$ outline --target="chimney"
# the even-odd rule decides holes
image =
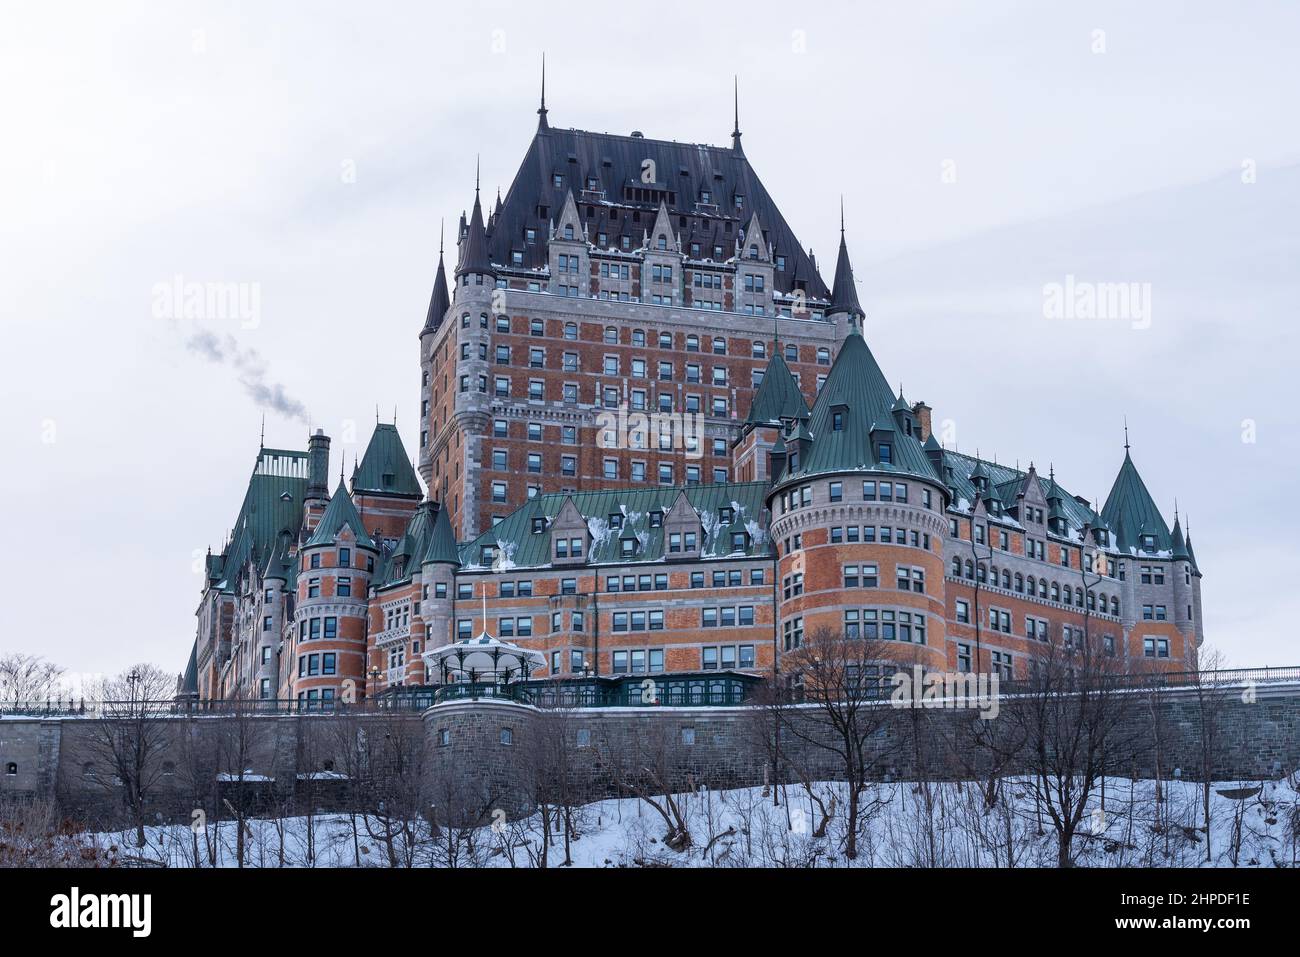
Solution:
[[[912,410],[919,428],[919,438],[922,443],[928,440],[932,432],[931,408],[923,402],[916,402]]]
[[[330,439],[321,429],[317,429],[315,433],[309,437],[308,447],[309,457],[309,481],[305,499],[323,501],[329,498],[328,482]]]

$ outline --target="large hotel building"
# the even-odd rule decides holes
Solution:
[[[815,628],[909,644],[908,657],[933,669],[995,671],[1004,679],[1027,677],[1043,643],[1091,639],[1129,668],[1190,669],[1202,637],[1200,571],[1179,519],[1168,527],[1126,448],[1113,487],[1100,509],[1031,465],[1026,472],[943,448],[931,429],[931,408],[892,389],[869,348],[843,231],[830,287],[751,167],[737,125],[728,148],[551,128],[543,100],[535,136],[508,191],[485,211],[476,188],[472,211],[459,222],[455,270],[448,276],[440,253],[430,304],[418,333],[421,418],[417,470],[394,425],[379,424],[349,482],[330,489],[330,439],[318,430],[303,451],[260,448],[240,512],[220,554],[209,555],[196,638],[180,691],[199,698],[289,699],[311,704],[438,684],[443,676],[425,673],[422,651],[486,634],[540,651],[546,664],[532,676],[771,674]]]

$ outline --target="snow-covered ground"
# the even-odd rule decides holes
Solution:
[[[847,792],[843,783],[816,784],[811,794],[797,785],[772,791],[754,788],[675,795],[675,800],[690,828],[691,846],[678,852],[665,846],[666,822],[650,804],[638,799],[604,800],[574,810],[570,851],[573,867],[716,866],[1057,866],[1057,838],[1045,808],[1040,815],[1031,786],[1025,779],[1005,779],[993,808],[986,808],[983,793],[972,785],[896,783],[871,786],[864,795],[857,860],[847,861],[844,850]],[[1278,782],[1227,782],[1214,785],[1210,856],[1207,864],[1201,788],[1193,783],[1164,782],[1158,803],[1156,782],[1111,778],[1106,781],[1104,813],[1099,791],[1094,796],[1072,844],[1078,865],[1099,867],[1194,866],[1292,867],[1300,860],[1299,781],[1295,777]],[[469,831],[444,830],[433,836],[422,823],[413,842],[396,836],[391,859],[381,821],[340,814],[251,821],[246,832],[246,867],[408,866],[537,867],[541,851],[541,815]],[[234,823],[223,822],[199,833],[184,825],[147,828],[148,847],[135,849],[133,832],[88,835],[106,862],[193,867],[196,847],[202,865],[237,866]],[[565,861],[563,830],[556,828],[548,854],[550,867]],[[826,811],[830,816],[821,836],[816,833]]]

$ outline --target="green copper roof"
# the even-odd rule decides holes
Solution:
[[[896,397],[861,334],[853,329],[846,337],[811,412],[810,427],[813,442],[789,476],[867,469],[908,473],[932,479],[936,477],[918,438],[900,431],[892,410]],[[881,464],[871,438],[872,429],[889,434],[892,462]],[[835,429],[837,412],[840,428]]]
[[[473,541],[460,547],[463,568],[483,568],[483,546],[492,546],[501,553],[497,570],[549,566],[552,560],[550,524],[570,498],[586,523],[590,541],[586,565],[656,562],[666,555],[665,527],[651,525],[650,513],[657,511],[666,516],[683,491],[699,517],[703,533],[700,549],[701,559],[767,556],[771,552],[764,498],[768,485],[760,482],[677,487],[649,487],[569,493],[547,493],[534,498]],[[624,558],[620,541],[631,537],[638,542],[633,558]],[[732,550],[732,533],[747,532],[746,549]],[[534,533],[534,517],[546,518],[545,530]],[[614,529],[609,520],[611,515],[618,515],[623,527]]]
[[[344,484],[341,480],[337,489],[330,501],[320,521],[306,545],[308,547],[334,543],[339,532],[346,526],[351,528],[359,546],[374,548],[374,543],[363,527],[362,521]]]
[[[407,525],[401,539],[386,560],[377,580],[386,586],[408,581],[416,570],[425,563],[446,562],[454,565],[459,563],[458,550],[447,513],[436,502],[424,501],[418,506]]]
[[[417,475],[407,455],[395,425],[386,423],[378,423],[365,453],[352,478],[353,492],[366,492],[391,495],[422,497],[422,492]]]
[[[1191,561],[1191,556],[1184,538],[1179,519],[1176,517],[1174,526],[1171,535],[1171,547],[1172,557],[1176,560]]]
[[[1025,488],[1029,476],[1027,472],[946,450],[943,452],[945,480],[954,491],[954,507],[962,511],[968,510],[974,500],[975,488],[971,478],[978,468],[990,478],[990,486],[997,489],[1005,508],[1014,508],[1019,493]],[[1090,523],[1095,529],[1101,524],[1091,508],[1082,504],[1057,484],[1060,513],[1075,531]],[[1035,478],[1046,499],[1054,481],[1035,474]]]
[[[208,558],[208,575],[225,591],[233,590],[234,584],[231,580],[250,557],[262,565],[275,548],[280,534],[286,532],[295,539],[301,526],[303,502],[308,482],[308,456],[306,452],[264,448],[259,450],[258,458],[228,544],[221,554]]]
[[[1116,528],[1119,548],[1123,550],[1137,549],[1143,535],[1154,535],[1154,548],[1146,551],[1169,551],[1173,544],[1168,528],[1137,470],[1126,447],[1124,461],[1107,498],[1101,514],[1108,524]]]
[[[449,515],[446,509],[439,507],[433,525],[425,551],[421,559],[422,563],[445,563],[459,565],[459,549],[451,525]]]
[[[778,424],[783,419],[808,418],[808,410],[803,396],[793,375],[778,351],[772,356],[753,400],[749,414],[746,420],[746,424]]]

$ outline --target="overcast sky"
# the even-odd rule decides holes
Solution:
[[[441,218],[452,224],[472,199],[475,154],[481,154],[485,192],[507,188],[535,127],[540,57],[546,50],[551,124],[727,145],[736,73],[746,153],[803,243],[816,249],[830,282],[842,193],[870,342],[887,376],[930,404],[960,450],[1055,470],[1071,493],[1104,497],[1120,463],[1127,414],[1136,464],[1171,522],[1174,499],[1190,518],[1203,578],[1206,634],[1237,665],[1300,663],[1291,632],[1300,614],[1294,581],[1297,534],[1296,223],[1300,214],[1299,7],[1289,3],[749,3],[719,16],[698,3],[618,4],[211,3],[17,4],[0,4],[0,283],[4,341],[0,354],[8,540],[1,557],[0,649],[43,653],[75,672],[115,671],[142,659],[179,671],[189,651],[201,584],[195,557],[220,544],[238,512],[265,412],[267,445],[303,449],[309,421],[335,436],[333,469],[367,440],[377,405],[415,450],[419,331],[429,299]],[[1043,286],[1068,279],[1149,289],[1150,313],[1131,321],[1046,317]],[[158,289],[175,281],[241,284],[252,312],[199,321],[171,318]]]

